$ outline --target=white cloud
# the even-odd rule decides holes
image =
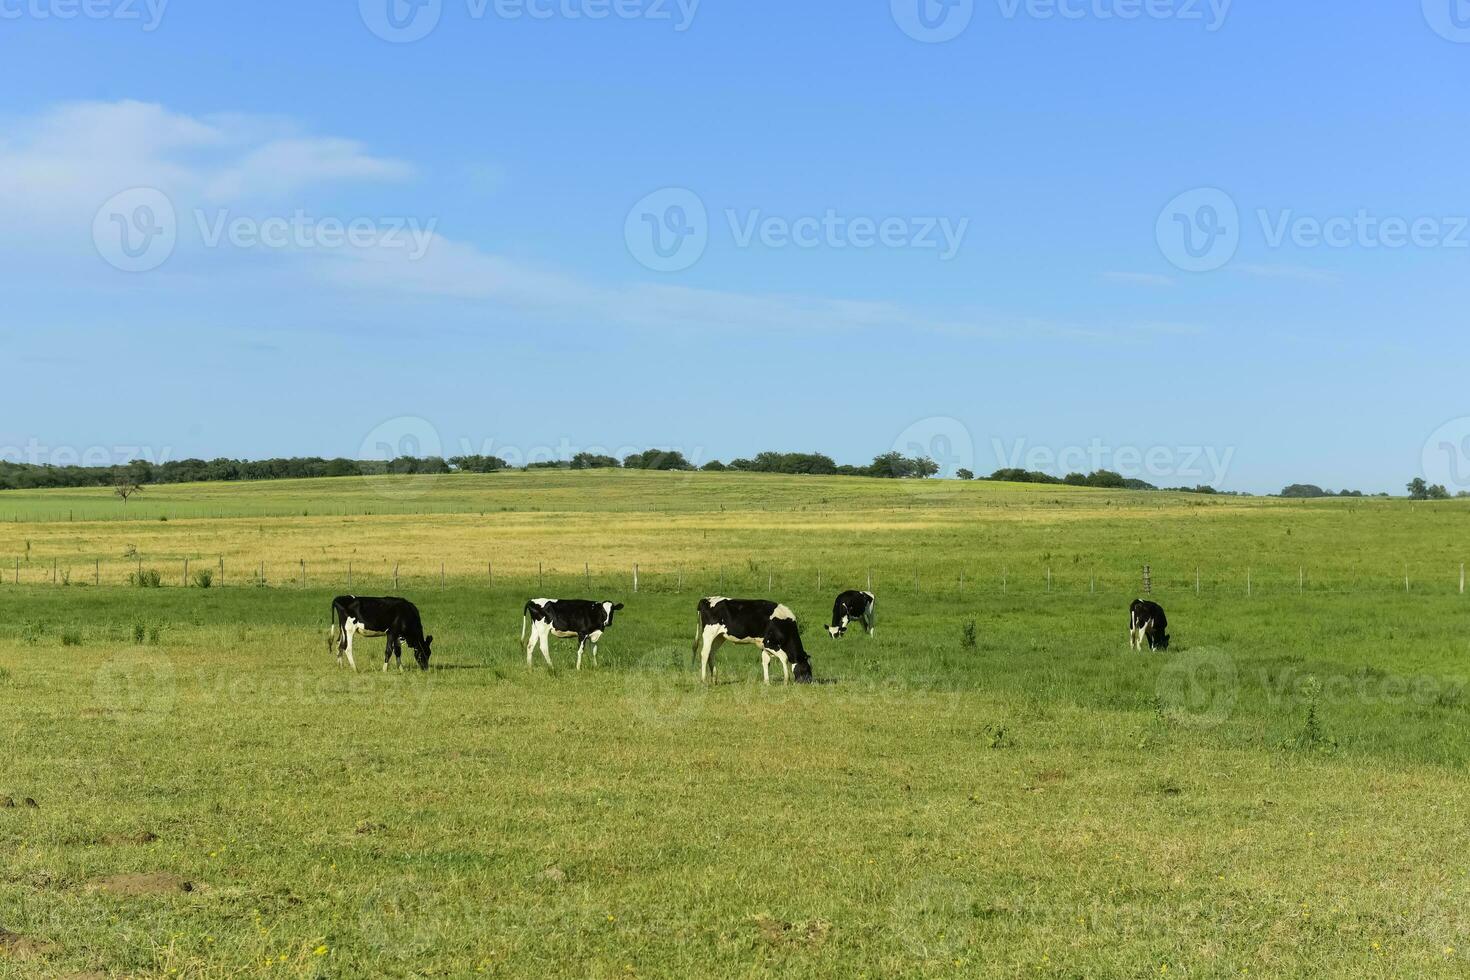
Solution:
[[[330,180],[397,180],[412,173],[406,164],[369,155],[360,144],[344,139],[300,136],[278,120],[238,115],[204,119],[176,113],[158,105],[134,101],[70,103],[10,126],[10,135],[0,140],[0,202],[11,215],[39,221],[36,233],[43,237],[57,225],[87,218],[109,197],[134,187],[153,187],[169,195],[180,209],[208,202],[237,201],[257,195],[278,195]]]

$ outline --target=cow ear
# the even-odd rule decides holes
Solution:
[[[425,645],[431,645],[433,640],[433,635],[428,635],[425,639]]]
[[[616,611],[621,610],[625,608],[624,604],[618,603],[613,606],[613,610]]]

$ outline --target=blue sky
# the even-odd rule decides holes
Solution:
[[[10,361],[0,451],[67,463],[69,455],[373,455],[380,444],[537,457],[568,450],[676,446],[700,460],[770,449],[822,450],[854,463],[891,448],[920,449],[983,472],[1012,463],[1057,470],[1105,465],[1163,484],[1200,483],[1267,493],[1293,481],[1397,492],[1416,473],[1468,489],[1470,196],[1465,193],[1470,14],[1443,0],[1333,8],[1215,0],[921,0],[873,0],[804,4],[752,0],[441,0],[419,9],[391,0],[414,42],[394,42],[385,1],[219,5],[171,0],[0,0],[0,201],[9,231],[0,247],[0,341]],[[653,228],[693,231],[669,260],[651,249]]]

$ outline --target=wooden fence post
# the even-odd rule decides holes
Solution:
[[[445,564],[441,559],[441,589],[446,586],[446,581]]]
[[[590,563],[584,561],[584,581],[586,588],[590,595]]]
[[[538,562],[538,591],[544,592],[544,566],[542,562]]]
[[[1247,595],[1251,596],[1253,591],[1252,572],[1248,567],[1247,574]]]
[[[1053,582],[1052,569],[1048,565],[1047,572],[1047,591],[1052,592]]]
[[[873,587],[872,582],[872,578],[871,567],[867,571],[867,589],[870,593]]]
[[[635,563],[633,566],[633,591],[636,595],[638,591],[639,581],[639,566]]]
[[[1198,597],[1201,593],[1201,572],[1199,567],[1197,567],[1196,574],[1196,593]]]
[[[1460,568],[1460,585],[1459,590],[1461,595],[1464,595],[1466,591],[1466,568],[1465,563],[1461,563]]]
[[[1145,595],[1152,595],[1152,580],[1151,565],[1146,564],[1143,568],[1143,590]]]
[[[225,580],[224,567],[224,561],[222,556],[220,556],[218,564],[219,574],[219,587],[223,588]]]
[[[100,586],[100,559],[95,561],[94,572],[94,585]]]
[[[1008,569],[1003,565],[1002,574],[1002,590],[1003,594],[1008,593]]]
[[[493,589],[493,585],[494,581],[493,576],[493,563],[487,563],[487,576],[489,588]]]
[[[394,587],[395,591],[399,589],[399,563],[395,561],[394,565],[393,576]]]
[[[353,566],[351,561],[349,560],[347,568],[347,585],[349,590],[351,590],[353,583]]]
[[[186,588],[189,583],[189,559],[185,557],[183,565],[183,584]]]

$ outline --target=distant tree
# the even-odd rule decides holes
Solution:
[[[975,475],[971,470],[964,468],[959,468],[956,473],[956,478],[962,481],[972,481],[975,479]]]
[[[126,504],[131,497],[141,492],[143,488],[141,485],[125,477],[119,477],[115,483],[113,492],[117,496]]]
[[[718,460],[711,460],[703,465],[700,469],[706,472],[723,472],[730,468]]]
[[[649,450],[642,453],[634,453],[624,457],[623,466],[629,469],[668,471],[690,471],[695,468],[685,457],[682,452],[675,450]]]
[[[1299,499],[1310,499],[1324,497],[1330,495],[1319,486],[1308,484],[1293,484],[1283,489],[1279,495],[1284,498]]]
[[[1063,482],[1068,485],[1075,486],[1089,486],[1089,479],[1087,475],[1073,471],[1063,478]]]
[[[1450,495],[1446,488],[1442,485],[1433,485],[1428,488],[1428,499],[1433,500],[1445,500],[1450,499]]]
[[[456,456],[449,460],[449,464],[457,471],[468,473],[489,473],[504,470],[510,468],[508,462],[500,457],[479,455]]]
[[[1421,501],[1430,499],[1429,487],[1426,481],[1422,478],[1416,476],[1407,486],[1410,500]]]
[[[571,461],[570,468],[574,470],[587,470],[596,469],[619,468],[622,464],[613,456],[583,452],[575,454]]]

